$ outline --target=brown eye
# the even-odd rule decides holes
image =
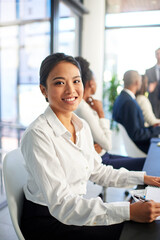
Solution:
[[[78,79],[73,82],[75,83],[80,83],[80,79],[79,81]]]
[[[65,84],[61,81],[59,81],[54,84],[56,85],[61,85]]]

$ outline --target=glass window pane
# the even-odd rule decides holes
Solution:
[[[19,77],[20,75],[19,84],[19,121],[22,125],[26,126],[34,120],[37,116],[43,112],[46,106],[45,100],[40,91],[39,86],[39,71],[40,65],[42,61],[50,52],[50,22],[36,22],[34,23],[25,25],[20,27],[20,59],[22,59],[19,66]]]
[[[14,0],[0,0],[0,22],[3,22],[1,23],[6,22],[15,21],[16,19],[16,1]]]
[[[20,103],[19,107],[20,113],[20,124],[24,125],[22,126],[27,126],[39,115],[43,112],[48,105],[48,104],[45,100],[44,96],[42,94],[38,85],[20,85],[19,88],[19,99]]]
[[[0,0],[0,21],[3,22],[9,22],[17,20],[28,20],[41,19],[50,18],[50,11],[51,5],[50,7],[51,1],[49,0],[17,0],[19,1],[13,0]]]
[[[63,52],[67,54],[75,56],[75,51],[76,53],[75,46],[75,33],[73,32],[61,32],[63,33],[59,33],[59,52]]]
[[[110,78],[113,73],[118,73],[118,79],[122,79],[124,72],[131,69],[137,70],[140,74],[144,74],[146,69],[152,67],[156,63],[155,54],[155,50],[160,46],[159,42],[160,36],[160,27],[152,27],[148,28],[136,28],[118,29],[106,30],[106,42],[105,63],[106,77]]]
[[[18,60],[18,30],[17,26],[13,26],[15,27],[4,27],[0,29],[0,52],[1,74],[1,115],[2,121],[15,122],[17,119],[17,92],[16,88],[17,84]]]
[[[74,14],[68,6],[67,6],[62,2],[60,2],[59,9],[59,20],[58,29],[59,33],[58,38],[58,50],[59,52],[63,52],[67,54],[72,55],[74,56],[79,55],[79,31],[78,33],[79,25],[79,17]]]
[[[46,0],[20,0],[18,8],[19,12],[19,18],[25,20],[43,19],[44,18],[50,17],[50,1]]]
[[[50,50],[50,23],[48,22],[45,22],[41,23],[34,23],[21,26],[20,31],[20,59],[23,59],[23,61],[20,61],[20,72],[19,70],[20,78],[19,83],[21,84],[28,83],[32,84],[39,83],[39,68],[42,60],[49,54]]]
[[[149,11],[145,12],[135,12],[110,14],[106,14],[106,27],[115,27],[138,26],[155,25],[160,24],[160,11]]]
[[[59,21],[59,30],[60,32],[69,31],[75,31],[75,18],[74,17],[70,17],[68,18],[61,18]]]

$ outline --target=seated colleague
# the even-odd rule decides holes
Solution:
[[[92,136],[88,124],[83,120],[78,118],[73,112],[78,106],[83,96],[83,88],[79,66],[77,62],[73,57],[60,53],[50,55],[43,60],[40,70],[40,89],[49,105],[43,114],[40,115],[26,130],[22,138],[21,145],[21,149],[25,162],[28,173],[28,180],[24,187],[24,192],[25,196],[24,201],[21,222],[21,229],[25,239],[51,240],[56,239],[98,239],[103,238],[112,240],[119,239],[124,221],[132,220],[139,222],[153,222],[160,214],[160,204],[153,201],[142,203],[141,201],[131,204],[129,202],[109,203],[105,203],[98,197],[96,198],[86,199],[82,196],[86,193],[86,187],[88,179],[104,186],[115,186],[122,187],[131,184],[147,184],[160,186],[160,177],[154,177],[146,175],[145,172],[139,172],[129,171],[123,168],[117,170],[110,166],[102,165],[100,157],[94,149]]]
[[[84,93],[83,98],[81,102],[75,112],[80,117],[86,120],[90,127],[95,144],[95,148],[97,152],[101,155],[102,159],[102,162],[107,165],[112,165],[114,168],[119,169],[120,167],[124,167],[128,169],[129,170],[138,170],[136,171],[142,170],[145,160],[145,158],[133,158],[110,154],[108,152],[111,148],[112,146],[111,141],[111,135],[110,124],[109,120],[105,118],[105,115],[103,109],[102,102],[93,98],[92,95],[95,94],[96,90],[96,82],[94,78],[93,74],[89,67],[89,62],[85,59],[81,57],[76,57],[76,59],[79,63],[81,68],[82,80],[84,88]]]
[[[142,84],[141,88],[136,94],[136,99],[142,111],[145,122],[145,126],[155,126],[160,125],[160,119],[156,118],[155,114],[153,112],[152,106],[147,96],[145,95],[147,91],[148,87],[148,77],[146,75],[142,75]]]
[[[134,142],[143,152],[147,153],[149,148],[151,138],[156,137],[160,134],[160,127],[155,127],[149,126],[151,127],[145,127],[144,124],[144,119],[142,111],[135,99],[135,95],[138,90],[140,89],[141,85],[141,76],[137,73],[139,72],[132,70],[128,70],[124,75],[124,89],[116,99],[113,108],[113,119],[123,125],[127,131],[127,132],[130,137]]]

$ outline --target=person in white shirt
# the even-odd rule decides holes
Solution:
[[[124,221],[132,220],[139,222],[153,222],[160,213],[160,204],[153,201],[145,202],[136,202],[132,204],[128,202],[112,203],[105,203],[98,197],[96,198],[86,199],[82,196],[86,193],[86,186],[89,179],[103,186],[121,187],[132,184],[147,184],[160,186],[160,177],[147,176],[145,172],[139,172],[129,171],[123,168],[117,170],[110,166],[103,165],[100,157],[95,150],[91,133],[88,124],[83,120],[78,118],[73,112],[78,106],[83,96],[83,85],[81,79],[81,71],[79,65],[75,59],[62,53],[56,53],[50,55],[43,60],[40,70],[40,88],[42,93],[49,104],[45,112],[41,115],[28,127],[23,136],[21,142],[21,149],[25,162],[26,168],[28,172],[28,179],[24,189],[25,196],[24,201],[21,222],[21,229],[25,239],[28,240],[37,239],[41,240],[66,239],[98,239],[102,237],[106,239],[119,239]]]
[[[106,118],[103,110],[103,106],[101,101],[93,98],[93,96],[96,92],[96,87],[97,89],[96,83],[93,72],[90,70],[89,65],[90,65],[88,61],[82,57],[78,57],[74,58],[79,62],[81,68],[83,87],[84,85],[84,91],[83,98],[75,112],[78,116],[86,120],[90,127],[94,141],[95,150],[101,155],[103,164],[110,165],[117,169],[121,167],[127,168],[128,170],[141,171],[145,162],[145,158],[136,158],[128,157],[117,155],[111,154],[107,152],[112,148],[111,132],[110,127],[110,121]]]
[[[142,85],[140,91],[139,90],[136,94],[136,99],[143,113],[144,118],[145,122],[145,126],[156,126],[160,125],[160,119],[156,118],[155,114],[153,112],[152,106],[147,96],[145,95],[147,91],[148,87],[148,77],[146,75],[142,75]]]

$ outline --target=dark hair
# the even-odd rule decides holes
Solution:
[[[80,65],[81,71],[81,73],[82,81],[85,88],[86,83],[92,79],[93,74],[89,67],[90,63],[85,59],[83,57],[77,56],[79,57],[75,57],[75,58]]]
[[[39,71],[40,77],[40,84],[46,87],[46,82],[49,74],[54,67],[59,63],[63,61],[71,63],[77,67],[80,71],[81,74],[81,69],[79,63],[71,56],[67,55],[63,53],[54,53],[50,55],[45,58],[42,62],[40,68],[40,73]]]
[[[147,93],[148,87],[148,79],[147,75],[141,75],[142,79],[142,83],[141,88],[138,92],[137,90],[136,96],[140,95],[144,95],[145,93],[146,91]],[[147,80],[147,85],[146,83]]]

